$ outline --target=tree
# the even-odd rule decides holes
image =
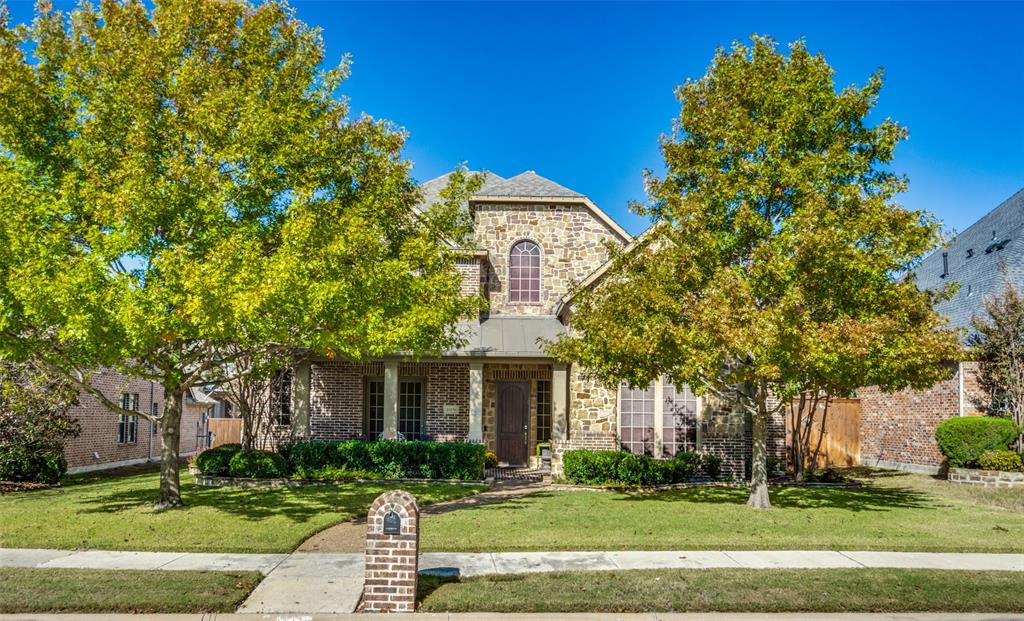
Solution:
[[[944,292],[919,291],[912,278],[901,277],[937,242],[938,226],[927,214],[903,210],[893,198],[906,187],[906,179],[887,169],[897,143],[906,136],[906,130],[888,118],[872,127],[865,123],[882,87],[882,72],[872,75],[864,86],[834,90],[832,70],[823,56],[811,54],[802,40],[791,45],[788,56],[778,52],[772,39],[755,36],[751,44],[718,50],[706,76],[677,88],[681,111],[672,133],[660,141],[667,171],[660,178],[646,171],[647,204],[633,207],[654,220],[651,230],[626,250],[616,254],[602,285],[578,292],[571,320],[573,334],[550,349],[561,359],[578,362],[593,376],[610,384],[645,385],[659,374],[730,401],[752,419],[752,469],[750,507],[769,507],[766,470],[766,429],[769,419],[799,394],[843,394],[858,386],[877,384],[888,390],[931,385],[942,373],[941,361],[957,356],[957,336],[931,307]]]
[[[149,11],[140,0],[103,0],[98,7],[85,3],[66,16],[41,2],[32,25],[13,25],[0,13],[0,274],[0,358],[34,361],[95,395],[114,413],[120,408],[91,386],[89,370],[104,366],[162,383],[167,396],[158,422],[161,433],[160,507],[181,505],[177,465],[182,400],[188,388],[226,375],[239,352],[290,351],[300,346],[328,356],[356,359],[396,351],[431,352],[459,341],[454,322],[479,308],[480,300],[460,298],[455,254],[472,228],[458,202],[477,180],[457,171],[438,205],[418,211],[420,194],[401,155],[405,135],[389,123],[366,116],[351,118],[346,101],[335,94],[348,74],[348,61],[324,71],[325,51],[319,31],[304,25],[281,1],[253,5],[243,0],[161,0]]]
[[[80,434],[80,425],[69,413],[77,398],[77,391],[65,380],[50,377],[29,365],[0,362],[0,480],[21,481],[25,480],[56,484],[67,468],[64,452],[64,441]]]
[[[1018,438],[1018,451],[1024,451],[1024,297],[1012,281],[1004,265],[1004,289],[1000,295],[985,299],[983,303],[988,317],[977,317],[971,322],[975,331],[968,339],[974,359],[980,362],[979,382],[992,396],[991,402],[984,407],[993,415],[1009,415],[1020,430]]]

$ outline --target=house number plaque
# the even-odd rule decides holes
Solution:
[[[399,515],[393,511],[389,511],[383,518],[383,534],[400,534],[401,530],[401,519]]]

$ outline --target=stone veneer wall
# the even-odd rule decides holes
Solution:
[[[311,364],[310,391],[310,434],[313,439],[336,440],[363,437],[365,384],[367,378],[383,378],[384,366],[382,362],[362,364],[338,361],[320,361]],[[428,436],[439,441],[463,440],[468,434],[469,392],[469,363],[441,362],[399,363],[399,379],[412,378],[423,379],[425,386],[425,431]],[[444,405],[455,405],[459,409],[451,414],[445,414]]]
[[[570,288],[574,282],[582,281],[607,260],[608,254],[604,245],[605,241],[624,242],[602,222],[584,204],[504,204],[474,203],[476,241],[489,252],[490,261],[485,278],[491,314],[551,315],[558,301]],[[507,273],[509,252],[515,243],[526,238],[537,243],[541,251],[542,278],[541,302],[529,304],[510,303],[507,298]]]
[[[484,364],[483,421],[483,437],[487,450],[497,451],[497,383],[501,381],[520,382],[530,383],[528,423],[528,457],[534,454],[537,438],[536,422],[537,408],[537,380],[552,380],[552,367],[548,364],[523,363]]]
[[[743,479],[749,476],[749,465],[752,458],[752,422],[745,412],[729,407],[716,398],[704,396],[705,406],[702,415],[702,430],[701,451],[716,455],[722,459],[722,470],[732,474],[735,478]],[[785,412],[779,411],[769,419],[767,428],[766,451],[769,458],[785,459]]]
[[[948,474],[948,481],[955,483],[988,487],[1024,487],[1024,472],[1009,472],[973,469],[961,468],[950,468]]]
[[[925,390],[919,391],[907,389],[893,393],[885,393],[875,386],[863,388],[856,392],[861,404],[861,421],[860,438],[862,464],[936,471],[944,464],[944,457],[939,450],[934,438],[934,431],[938,424],[960,414],[958,365],[950,364],[948,377]],[[981,406],[987,401],[987,395],[978,382],[978,363],[964,362],[964,409],[966,415],[982,415]]]

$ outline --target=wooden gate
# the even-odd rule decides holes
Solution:
[[[833,399],[826,414],[823,404],[819,404],[812,422],[807,468],[847,467],[860,464],[860,438],[859,434],[861,414],[860,399]],[[792,420],[787,409],[786,418],[786,433],[787,453],[790,448],[792,440]],[[814,451],[820,437],[821,441],[816,462],[811,464],[814,459]],[[821,420],[824,415],[824,434],[822,434]]]
[[[242,419],[238,418],[209,418],[207,422],[211,438],[211,448],[219,446],[223,444],[236,444],[241,443]]]

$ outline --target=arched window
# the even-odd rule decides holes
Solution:
[[[533,242],[524,240],[517,243],[511,248],[509,264],[509,302],[540,302],[541,271],[541,257],[539,247]]]

